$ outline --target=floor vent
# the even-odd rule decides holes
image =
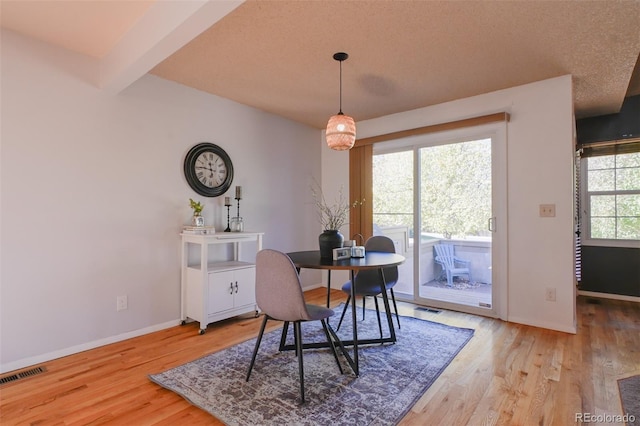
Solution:
[[[46,367],[37,367],[32,369],[26,370],[15,374],[7,375],[9,376],[0,377],[0,386],[9,383],[36,375],[46,372]]]
[[[597,299],[593,298],[588,298],[587,301],[588,304],[592,304],[599,305],[601,304],[601,301]]]
[[[432,313],[437,314],[441,313],[441,311],[436,309],[425,307],[416,307],[415,310]]]

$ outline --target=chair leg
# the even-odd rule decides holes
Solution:
[[[289,323],[290,322],[286,321],[284,323],[280,341],[279,350],[280,352],[284,351],[284,347],[286,343],[286,339],[288,332]]]
[[[335,331],[339,331],[340,327],[342,323],[347,309],[351,300],[351,296],[349,295],[346,302],[342,313],[337,327]]]
[[[299,336],[296,331],[296,324],[294,321],[294,338],[295,356],[299,358],[299,354],[298,341]]]
[[[296,352],[298,355],[299,372],[300,380],[300,389],[301,401],[304,405],[305,400],[304,387],[304,373],[303,362],[302,343],[301,322],[297,320],[294,324],[294,333],[296,345]]]
[[[339,361],[337,351],[334,343],[330,336],[327,325],[327,321],[323,319],[321,321],[324,331],[326,337],[331,347],[332,351],[340,372],[340,373],[344,375],[342,367]]]
[[[379,328],[380,333],[380,337],[382,340],[383,336],[382,327],[381,322],[379,306],[378,300],[376,295],[373,298],[374,300],[376,311]]]
[[[392,297],[392,300],[396,316],[398,326],[399,330],[401,328],[400,323],[398,310],[394,293],[393,288],[390,288],[390,293]]]
[[[266,324],[268,320],[268,316],[266,315],[265,315],[263,320],[259,334],[257,339],[248,371],[247,370],[246,381],[248,381],[249,380],[255,361],[260,344],[262,339]]]

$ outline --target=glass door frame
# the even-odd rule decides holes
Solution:
[[[491,142],[492,168],[492,242],[491,247],[492,257],[492,308],[484,308],[458,304],[420,297],[419,288],[419,260],[413,263],[413,298],[407,301],[427,306],[464,312],[506,320],[508,311],[507,258],[507,224],[507,122],[498,122],[470,128],[465,128],[405,138],[374,145],[374,154],[409,150],[413,150],[414,172],[414,221],[414,230],[421,230],[421,201],[419,183],[421,173],[418,150],[425,147],[490,138]],[[414,259],[419,259],[420,245],[415,243],[412,248]],[[398,294],[398,299],[404,299]]]

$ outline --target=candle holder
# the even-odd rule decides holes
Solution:
[[[236,217],[233,218],[231,222],[231,231],[234,232],[243,232],[244,228],[243,220],[239,213],[239,208],[241,197],[238,190],[236,191],[237,211]]]
[[[231,232],[230,225],[230,205],[226,205],[227,209],[227,228],[223,231],[226,232]]]
[[[225,205],[227,208],[227,228],[223,231],[226,232],[231,232],[230,223],[230,212],[231,202],[229,197],[225,197],[224,199]]]

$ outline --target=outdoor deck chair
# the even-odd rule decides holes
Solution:
[[[455,249],[453,244],[445,244],[442,243],[434,245],[436,253],[435,261],[442,266],[443,274],[446,275],[447,283],[449,287],[453,287],[453,277],[458,276],[467,275],[469,281],[472,281],[470,266],[470,261],[459,258],[455,255]]]

